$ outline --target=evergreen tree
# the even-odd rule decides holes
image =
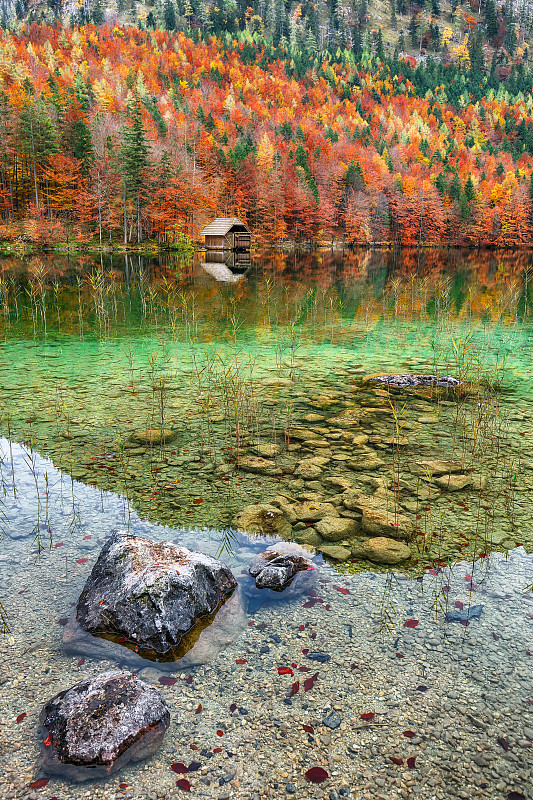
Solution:
[[[470,72],[478,79],[484,72],[485,67],[481,36],[478,32],[474,32],[470,37],[468,43],[468,49],[470,60]]]
[[[414,13],[411,17],[408,29],[409,34],[412,47],[416,48],[418,44],[418,24]]]
[[[475,198],[475,193],[474,186],[471,175],[469,175],[465,183],[464,188],[464,195],[468,203],[471,203]]]
[[[165,28],[169,31],[174,31],[177,27],[177,23],[174,4],[172,0],[165,0],[164,9],[164,22]]]
[[[393,29],[393,30],[397,30],[396,4],[395,0],[391,0],[390,4],[391,8],[391,25]]]
[[[491,38],[495,37],[498,32],[499,26],[498,18],[496,10],[495,0],[486,0],[483,11],[487,33],[487,35]]]
[[[123,181],[123,221],[124,243],[128,243],[128,205],[129,203],[132,222],[131,228],[135,225],[137,242],[142,242],[142,208],[146,198],[143,191],[146,183],[146,176],[149,166],[149,148],[146,138],[146,133],[142,117],[142,104],[137,93],[130,93],[128,97],[127,110],[127,124],[123,127],[121,152]]]
[[[382,28],[380,26],[378,29],[376,44],[376,54],[381,61],[385,60],[385,56],[383,42]]]
[[[398,47],[400,52],[405,52],[405,37],[404,30],[402,29],[399,36],[398,43]]]
[[[34,101],[31,97],[27,97],[21,110],[19,118],[19,135],[21,140],[22,152],[26,155],[30,167],[35,205],[38,209],[41,207],[39,191],[39,186],[44,168],[49,156],[59,151],[57,130],[51,120],[46,107],[42,100]]]

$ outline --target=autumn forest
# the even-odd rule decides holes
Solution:
[[[104,246],[150,243],[165,247],[196,238],[203,225],[215,216],[235,215],[247,222],[258,242],[341,241],[351,244],[444,245],[517,247],[530,245],[533,234],[533,102],[526,47],[516,49],[503,66],[494,57],[491,63],[466,10],[461,18],[460,44],[450,43],[437,61],[386,51],[379,37],[320,51],[313,45],[294,51],[289,42],[269,40],[255,32],[172,31],[121,25],[20,24],[16,29],[0,31],[0,240],[8,245],[27,242],[34,246],[89,242]]]

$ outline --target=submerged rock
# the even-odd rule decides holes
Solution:
[[[135,431],[130,437],[133,442],[143,445],[158,445],[164,442],[169,442],[175,439],[176,433],[170,429],[162,428],[164,429],[146,429]]]
[[[483,611],[484,605],[474,605],[469,608],[461,609],[456,609],[446,612],[446,622],[458,622],[462,623],[480,619]]]
[[[233,524],[236,529],[246,531],[252,533],[261,533],[267,535],[279,536],[284,538],[290,536],[292,532],[292,526],[280,509],[267,503],[261,504],[254,504],[247,506],[234,517]]]
[[[310,522],[316,522],[327,516],[338,516],[338,512],[333,504],[319,501],[303,501],[293,504],[291,508],[297,520],[305,523]]]
[[[459,381],[455,378],[448,375],[442,376],[419,374],[391,374],[393,375],[372,376],[366,379],[369,381],[381,383],[395,387],[407,387],[426,386],[444,388],[450,388],[459,386]]]
[[[348,560],[351,556],[351,550],[346,547],[338,545],[317,545],[317,551],[330,558],[337,561],[344,561]]]
[[[316,530],[322,537],[328,541],[335,542],[351,539],[357,532],[357,527],[355,519],[335,516],[324,516],[315,526]]]
[[[365,495],[356,491],[348,491],[343,494],[343,502],[346,508],[353,511],[359,511],[362,515],[362,528],[365,533],[377,537],[385,537],[402,540],[408,540],[412,537],[414,526],[410,519],[400,513],[389,504],[386,498]]]
[[[389,564],[395,564],[403,562],[411,557],[411,550],[407,545],[394,539],[386,537],[375,537],[356,545],[352,549],[352,554],[359,557],[365,558],[376,563]]]
[[[124,533],[117,533],[110,538],[104,546],[80,596],[76,610],[76,621],[83,630],[92,635],[110,638],[143,651],[147,658],[173,661],[181,656],[180,647],[183,638],[199,621],[215,613],[237,584],[229,568],[219,561],[210,557],[167,542],[156,542]]]
[[[298,572],[306,571],[313,567],[308,559],[298,554],[278,552],[274,549],[268,549],[257,556],[249,567],[249,574],[255,578],[256,588],[261,589],[267,588],[276,591],[282,591],[291,581]]]
[[[487,486],[487,480],[482,476],[458,474],[449,474],[435,478],[435,482],[442,490],[451,492],[463,490],[469,487],[479,490],[484,490]]]
[[[243,456],[239,458],[238,464],[239,468],[247,472],[255,473],[270,476],[280,476],[282,472],[275,462],[260,456]]]
[[[111,670],[81,682],[58,694],[46,703],[40,715],[40,720],[45,736],[42,748],[42,766],[47,773],[62,775],[71,780],[78,781],[105,777],[117,771],[131,761],[138,761],[152,755],[159,745],[170,723],[170,713],[158,691],[143,682],[129,671]]]
[[[435,459],[437,460],[426,460],[418,461],[412,468],[413,472],[427,476],[438,476],[456,473],[463,472],[464,466],[461,461],[445,460]]]
[[[157,670],[174,673],[188,667],[204,665],[212,661],[239,637],[246,628],[248,623],[241,588],[237,588],[216,613],[200,620],[183,638],[178,648],[174,650],[175,660],[165,661],[148,654],[129,641],[123,642],[124,637],[109,639],[97,637],[84,631],[77,623],[74,615],[63,629],[63,646],[67,652],[80,654],[86,657],[115,661],[121,664],[126,664],[133,669],[143,669],[153,661],[157,661]]]

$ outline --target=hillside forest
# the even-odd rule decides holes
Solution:
[[[192,237],[214,216],[238,216],[250,226],[258,242],[342,239],[353,244],[455,245],[512,247],[530,245],[533,232],[533,104],[526,12],[510,27],[511,9],[493,7],[495,19],[491,35],[485,5],[474,9],[458,7],[439,30],[433,58],[422,52],[432,47],[417,27],[415,55],[385,41],[380,28],[361,34],[356,24],[337,25],[333,42],[319,43],[320,29],[308,26],[309,12],[281,27],[276,35],[265,30],[268,20],[250,8],[242,25],[213,24],[188,30],[166,30],[150,26],[147,14],[133,26],[93,19],[75,27],[63,22],[19,22],[0,31],[0,240],[9,245],[90,242],[103,245],[152,243],[167,246]],[[176,28],[184,15],[176,10]]]

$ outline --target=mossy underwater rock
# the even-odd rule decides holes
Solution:
[[[262,504],[255,504],[249,505],[244,508],[234,517],[233,524],[236,529],[251,533],[258,533],[270,536],[278,536],[282,538],[287,538],[291,536],[292,532],[292,527],[280,509],[267,503]]]
[[[111,670],[85,680],[58,694],[46,703],[40,715],[40,721],[45,736],[42,748],[42,767],[47,774],[61,775],[70,780],[79,781],[106,777],[122,768],[130,761],[139,761],[152,755],[158,747],[170,723],[170,712],[158,691],[127,671]]]
[[[141,445],[147,445],[156,446],[173,440],[176,438],[176,434],[173,430],[165,428],[159,429],[144,429],[135,431],[130,437],[131,441]]]
[[[393,565],[408,560],[411,556],[411,550],[407,545],[394,539],[386,537],[375,537],[361,543],[358,543],[352,547],[352,555],[358,557],[367,559],[376,563]]]
[[[116,533],[106,542],[78,600],[75,621],[82,631],[123,645],[154,661],[176,661],[184,655],[182,640],[199,624],[210,621],[238,585],[230,569],[217,559],[165,542],[156,542],[126,533]],[[72,632],[66,627],[64,640],[66,645],[72,644],[68,637]]]

